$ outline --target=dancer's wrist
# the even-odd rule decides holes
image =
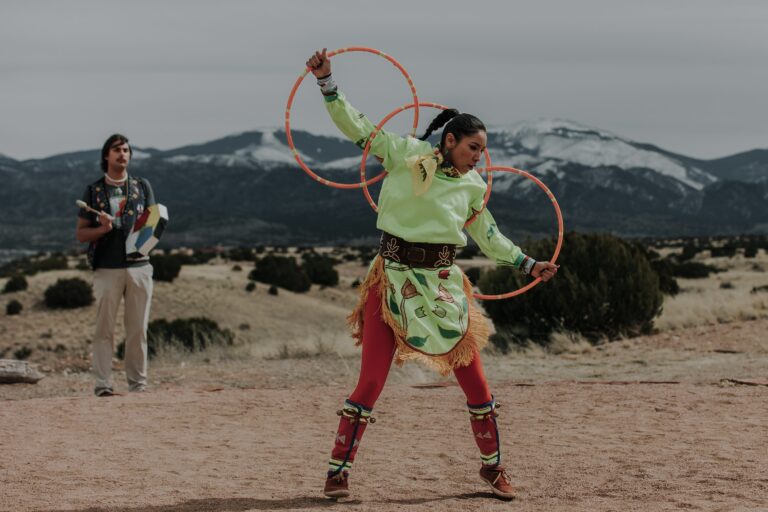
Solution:
[[[336,94],[337,90],[337,85],[334,80],[332,75],[330,73],[322,77],[317,78],[317,83],[320,88],[323,95],[328,96]]]

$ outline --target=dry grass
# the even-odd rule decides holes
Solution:
[[[213,347],[202,353],[190,353],[166,347],[152,363],[154,367],[188,365],[227,365],[231,362],[270,361],[328,358],[343,360],[345,365],[359,356],[346,328],[345,317],[357,301],[358,293],[350,284],[364,276],[367,268],[357,260],[339,264],[340,285],[332,288],[313,287],[309,293],[296,294],[282,290],[278,296],[268,295],[267,286],[260,283],[252,293],[245,292],[249,264],[242,263],[243,272],[233,272],[231,263],[217,258],[209,264],[183,267],[179,278],[172,283],[156,283],[151,319],[205,316],[236,333],[236,344],[232,347]],[[47,310],[42,303],[43,290],[57,279],[77,276],[90,280],[89,271],[67,270],[40,273],[29,278],[29,290],[3,295],[6,300],[17,299],[25,306],[21,316],[0,316],[0,348],[9,358],[15,351],[29,347],[29,360],[51,370],[88,368],[95,306],[68,311]],[[724,268],[724,272],[700,280],[680,279],[681,293],[674,297],[665,297],[663,313],[654,322],[661,333],[694,327],[768,318],[768,292],[750,293],[753,288],[768,285],[768,256],[761,250],[756,258],[747,259],[739,255],[731,259],[698,257],[698,261]],[[522,357],[575,357],[592,353],[597,348],[575,333],[559,332],[553,334],[546,348],[530,343],[521,347],[511,347]],[[419,374],[418,365],[407,365],[415,382],[435,380],[432,373]],[[464,267],[483,266],[489,262],[481,257],[462,262]],[[115,344],[125,338],[120,311]],[[499,355],[489,346],[489,356]]]
[[[690,327],[768,318],[768,293],[751,293],[753,288],[768,285],[768,274],[760,269],[768,267],[768,256],[762,250],[756,258],[748,259],[738,255],[733,258],[697,258],[697,260],[726,270],[705,279],[678,279],[682,292],[674,297],[665,297],[663,313],[655,320],[655,326],[662,331],[681,329]]]

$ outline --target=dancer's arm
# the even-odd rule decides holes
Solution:
[[[478,215],[476,221],[466,228],[468,233],[477,244],[481,251],[489,258],[495,261],[497,265],[508,266],[513,266],[525,274],[529,274],[535,277],[541,277],[542,281],[547,281],[556,275],[559,266],[546,261],[538,262],[528,256],[517,246],[500,232],[490,211],[486,208]]]
[[[325,99],[326,108],[331,118],[341,132],[363,150],[376,126],[366,116],[349,104],[343,94],[339,92],[331,74],[331,64],[324,48],[321,52],[317,52],[308,60],[306,64],[317,78]],[[370,152],[383,160],[383,166],[391,172],[409,156],[416,154],[423,154],[432,150],[431,144],[411,137],[402,137],[382,129],[376,135],[371,144]]]
[[[495,221],[488,208],[479,213],[475,221],[466,228],[467,232],[477,244],[481,251],[498,265],[505,266],[514,266],[528,275],[536,262],[525,254],[521,249],[499,231]]]

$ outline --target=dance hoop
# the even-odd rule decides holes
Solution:
[[[366,181],[366,162],[373,139],[378,135],[382,128],[391,118],[407,109],[425,107],[447,110],[449,107],[435,103],[427,102],[420,102],[399,107],[388,114],[375,128],[368,140],[363,152],[360,169],[361,171],[361,185],[366,199],[374,211],[378,211],[377,206],[368,189],[368,184],[373,183],[373,180]],[[464,225],[465,228],[474,222],[479,214],[484,210],[490,197],[492,181],[492,174],[487,171],[487,185],[482,208],[471,216]],[[491,159],[487,149],[485,147],[484,154],[486,167],[482,169],[488,171],[491,167]]]
[[[294,98],[297,91],[304,78],[311,70],[307,67],[296,81],[290,93],[286,107],[285,116],[285,128],[287,141],[294,157],[299,165],[310,177],[323,184],[332,187],[342,189],[349,189],[360,188],[366,186],[366,182],[356,183],[340,183],[325,179],[319,176],[308,167],[301,158],[293,142],[290,123],[290,114]],[[412,133],[415,136],[419,121],[418,98],[415,86],[410,76],[401,64],[392,57],[383,52],[372,48],[364,47],[349,47],[335,50],[327,53],[328,58],[348,52],[365,52],[374,54],[382,57],[394,65],[403,75],[407,81],[413,97],[413,102],[418,106],[414,110],[414,119]],[[386,173],[385,171],[367,182],[369,184],[377,182],[383,179]]]
[[[545,184],[537,178],[525,171],[510,167],[497,166],[485,168],[488,171],[499,171],[515,173],[531,180],[537,184],[548,196],[551,201],[556,213],[558,224],[558,238],[555,250],[553,255],[549,261],[554,264],[560,252],[563,241],[564,229],[564,224],[560,208],[554,196]],[[495,295],[487,295],[476,293],[472,295],[477,299],[484,300],[498,300],[510,298],[526,292],[538,284],[542,278],[536,278],[535,280],[517,290],[507,293]]]

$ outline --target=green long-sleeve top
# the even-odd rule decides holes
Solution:
[[[500,233],[490,212],[482,207],[487,185],[474,169],[458,177],[452,177],[438,170],[427,191],[417,196],[413,189],[412,171],[406,161],[409,157],[434,154],[435,148],[428,142],[411,137],[404,137],[382,130],[372,139],[370,152],[383,159],[383,166],[388,172],[379,195],[377,228],[410,242],[439,243],[463,246],[468,242],[462,228],[475,211],[482,211],[474,222],[466,228],[483,253],[498,264],[520,267],[525,257],[521,249]],[[349,104],[341,92],[325,97],[327,109],[336,126],[359,147],[364,148],[375,127],[366,116]]]

